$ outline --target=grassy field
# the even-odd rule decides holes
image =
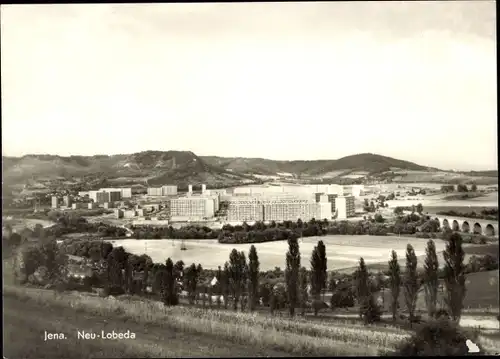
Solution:
[[[141,324],[114,318],[112,315],[105,317],[95,314],[81,312],[68,307],[52,306],[38,303],[32,300],[20,300],[16,297],[7,295],[4,299],[4,358],[43,358],[52,359],[81,358],[184,357],[224,357],[247,356],[287,356],[286,352],[269,348],[264,351],[253,345],[241,344],[208,335],[182,332],[159,325],[154,326]],[[119,332],[124,332],[128,330],[136,334],[136,339],[112,340],[99,339],[91,340],[78,339],[77,330],[97,333],[114,331]],[[64,333],[68,338],[62,341],[44,341],[44,331],[55,333]]]
[[[464,246],[464,252],[468,255],[484,255],[488,254],[493,256],[497,258],[498,260],[499,256],[499,244],[498,242],[496,243],[491,243],[483,245],[470,245]]]
[[[499,243],[490,243],[482,245],[468,244],[464,244],[464,249],[465,255],[464,262],[467,263],[472,255],[480,256],[488,254],[493,256],[498,259],[499,255],[498,251],[499,247]],[[388,260],[375,263],[371,263],[367,264],[367,268],[371,271],[375,272],[388,270]],[[445,242],[439,239],[434,239],[434,241],[438,250],[438,258],[440,267],[443,267],[444,263],[442,252],[445,246]],[[406,262],[405,253],[398,253],[398,261],[401,267],[404,268]],[[417,260],[418,268],[423,268],[425,257],[424,253],[421,255],[417,255]],[[345,273],[350,273],[357,269],[357,264],[352,267],[344,268],[338,271]],[[413,244],[413,237],[408,237]]]
[[[311,322],[298,318],[294,320],[249,313],[234,313],[229,311],[205,310],[197,308],[175,307],[165,307],[159,302],[128,300],[112,300],[96,297],[89,297],[74,293],[56,294],[50,291],[30,288],[7,287],[4,293],[18,300],[29,300],[41,305],[47,305],[52,307],[71,308],[77,312],[110,318],[120,319],[124,322],[118,330],[124,331],[134,323],[142,323],[149,333],[155,333],[155,326],[183,333],[209,334],[215,338],[214,344],[229,341],[237,345],[246,345],[254,348],[254,356],[268,348],[274,348],[276,356],[279,351],[302,356],[323,355],[327,356],[344,355],[376,355],[379,351],[391,349],[402,339],[408,336],[409,332],[386,325],[386,327],[365,326],[361,324],[352,324],[339,321],[335,323]],[[232,355],[245,356],[236,347]],[[266,350],[267,355],[273,356],[273,353]],[[169,352],[163,351],[164,357]],[[144,334],[139,331],[139,337]],[[126,344],[130,341],[120,341]]]
[[[472,198],[464,200],[445,200],[444,198],[448,194],[424,195],[418,195],[414,197],[408,197],[404,199],[390,200],[385,202],[392,208],[399,206],[401,207],[415,205],[421,203],[424,208],[424,212],[434,213],[434,208],[447,207],[453,207],[459,210],[469,209],[468,207],[475,207],[470,209],[490,207],[498,208],[498,192],[491,193],[486,193],[483,197]]]
[[[355,267],[362,256],[367,264],[374,263],[387,262],[393,249],[404,259],[407,243],[412,243],[418,256],[425,254],[425,247],[428,240],[415,238],[386,236],[351,235],[336,235],[332,236],[314,237],[303,238],[300,244],[301,258],[301,264],[309,268],[310,255],[314,247],[320,239],[325,243],[329,270]],[[187,251],[181,251],[181,240],[143,240],[127,239],[111,241],[114,246],[123,246],[126,251],[139,255],[146,253],[156,262],[164,262],[169,256],[173,261],[182,260],[187,264],[200,262],[205,269],[216,269],[228,261],[231,250],[235,248],[248,254],[251,244],[221,244],[214,240],[185,240]],[[255,244],[259,257],[261,270],[270,270],[278,267],[285,268],[285,256],[289,246],[285,240]],[[438,251],[444,250],[445,243],[437,240],[436,245]]]
[[[464,302],[464,307],[469,313],[484,314],[489,314],[494,313],[498,315],[499,309],[499,296],[498,292],[499,276],[498,271],[487,271],[489,272],[472,273],[467,275],[466,282],[467,293]],[[417,311],[426,312],[425,295],[423,288],[422,287],[417,300]],[[390,313],[390,291],[386,290],[384,294],[384,310]],[[402,288],[400,298],[400,308],[405,308],[403,289]],[[443,303],[443,296],[439,294],[438,303]]]
[[[283,356],[287,354],[303,356],[374,355],[394,349],[398,342],[411,335],[411,331],[387,322],[366,326],[351,319],[327,318],[312,320],[297,317],[293,319],[256,313],[239,312],[178,306],[165,308],[161,303],[129,296],[125,298],[103,298],[75,293],[59,294],[48,290],[6,286],[4,296],[11,302],[6,305],[6,320],[15,324],[18,316],[35,317],[34,323],[47,319],[48,329],[68,332],[85,329],[97,332],[101,330],[134,331],[138,339],[118,341],[122,347],[113,347],[114,342],[77,342],[76,350],[86,354],[92,350],[84,344],[101,345],[102,354],[93,357],[118,356],[134,356],[141,351],[148,353],[147,357],[158,356],[209,356],[214,355],[239,357],[249,355]],[[21,303],[37,306],[47,314],[41,317],[30,311],[8,316],[16,305],[21,310]],[[481,343],[490,350],[500,347],[497,339],[480,339]],[[44,327],[35,324],[29,333],[35,340],[41,336]],[[24,348],[11,333],[11,341],[8,345],[19,350]],[[38,339],[38,351],[45,350],[49,344]],[[123,350],[115,354],[112,350]]]

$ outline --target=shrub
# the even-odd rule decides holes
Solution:
[[[368,299],[363,305],[361,309],[362,316],[365,324],[369,324],[377,322],[380,322],[381,318],[381,309],[376,303],[374,295],[370,295]]]
[[[435,314],[435,318],[438,319],[449,319],[450,317],[450,316],[447,310],[443,308],[437,310]]]
[[[336,308],[350,308],[354,307],[355,303],[355,296],[352,290],[350,289],[338,289],[340,290],[336,290],[332,293],[331,300],[331,307],[333,311]]]
[[[419,232],[416,234],[416,238],[421,238],[428,239],[432,238],[431,234],[429,233],[421,232]]]
[[[467,339],[474,339],[467,336],[460,330],[458,326],[446,320],[431,321],[425,325],[412,336],[401,343],[396,350],[395,355],[400,356],[460,356],[469,354],[466,343]],[[478,345],[477,341],[475,344]]]

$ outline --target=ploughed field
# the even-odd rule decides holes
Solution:
[[[400,259],[404,261],[407,243],[412,243],[417,256],[424,256],[427,239],[391,236],[347,235],[333,235],[327,236],[302,238],[300,242],[301,264],[308,269],[312,250],[320,239],[325,243],[328,262],[328,270],[336,270],[352,268],[358,264],[359,258],[363,257],[367,264],[386,263],[389,259],[392,250],[396,251]],[[233,247],[248,254],[251,244],[221,244],[214,240],[184,240],[187,250],[181,250],[181,240],[164,239],[160,240],[146,240],[126,239],[124,240],[110,240],[114,246],[123,246],[126,251],[138,255],[145,253],[151,257],[154,262],[164,262],[169,256],[173,261],[183,260],[185,264],[200,263],[205,269],[216,269],[229,260],[229,255]],[[276,267],[285,268],[285,256],[288,249],[287,241],[272,241],[274,242],[255,243],[260,263],[261,270],[271,270]],[[445,247],[445,242],[436,238],[435,242],[437,251],[441,252]],[[423,259],[418,265],[423,265]]]

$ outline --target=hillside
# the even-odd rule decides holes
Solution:
[[[54,155],[27,155],[19,158],[11,157],[3,157],[3,175],[5,183],[24,182],[41,178],[52,181],[71,178],[84,179],[88,182],[100,184],[104,181],[110,185],[130,184],[159,185],[167,183],[176,183],[182,187],[190,183],[198,184],[205,183],[212,186],[237,184],[253,181],[253,177],[230,172],[220,167],[208,163],[190,151],[145,151],[127,155],[121,154],[117,155],[73,156],[66,157]]]
[[[370,173],[378,173],[388,171],[392,168],[398,168],[406,170],[428,170],[428,168],[411,162],[396,159],[389,157],[368,153],[365,153],[344,157],[336,160],[280,161],[276,161],[258,158],[231,158],[210,156],[202,157],[206,162],[234,171],[267,175],[279,173],[286,173],[314,175],[320,175],[328,172],[337,171],[343,171],[348,172],[359,170],[366,171]]]
[[[293,177],[308,181],[329,179],[360,180],[364,178],[375,181],[391,178],[397,181],[424,181],[447,182],[452,178],[457,181],[474,181],[486,178],[489,181],[497,182],[497,171],[488,171],[456,173],[430,168],[407,161],[369,153],[358,154],[333,160],[310,160],[280,161],[258,158],[239,158],[208,156],[199,156],[189,151],[145,151],[132,154],[82,156],[28,155],[21,157],[3,157],[3,170],[4,184],[27,184],[43,187],[43,181],[58,182],[65,185],[82,181],[92,186],[107,185],[132,185],[151,186],[172,183],[185,187],[189,183],[196,184],[204,183],[212,187],[230,186],[256,182],[260,176]]]

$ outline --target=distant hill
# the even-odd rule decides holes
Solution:
[[[382,178],[402,178],[411,173],[418,173],[419,178],[435,178],[446,181],[450,172],[427,167],[410,162],[370,153],[363,153],[332,160],[290,161],[279,161],[257,158],[237,158],[206,156],[199,156],[189,151],[146,151],[130,154],[83,156],[29,155],[21,157],[3,157],[3,178],[5,183],[24,183],[31,180],[56,180],[73,179],[77,181],[82,179],[94,185],[134,185],[152,186],[173,183],[183,187],[189,183],[196,184],[205,183],[211,187],[231,186],[260,181],[261,176],[289,176],[302,179],[327,178],[368,178],[376,180]],[[454,175],[467,180],[480,176],[493,178],[498,176],[497,171],[482,171]]]
[[[364,153],[345,157],[335,160],[285,161],[276,161],[258,158],[233,158],[206,156],[202,157],[206,162],[227,169],[234,171],[267,175],[275,174],[280,172],[287,173],[315,175],[319,175],[333,171],[366,171],[370,173],[389,171],[393,168],[418,171],[437,170],[406,161],[396,159],[389,157],[368,153]]]

